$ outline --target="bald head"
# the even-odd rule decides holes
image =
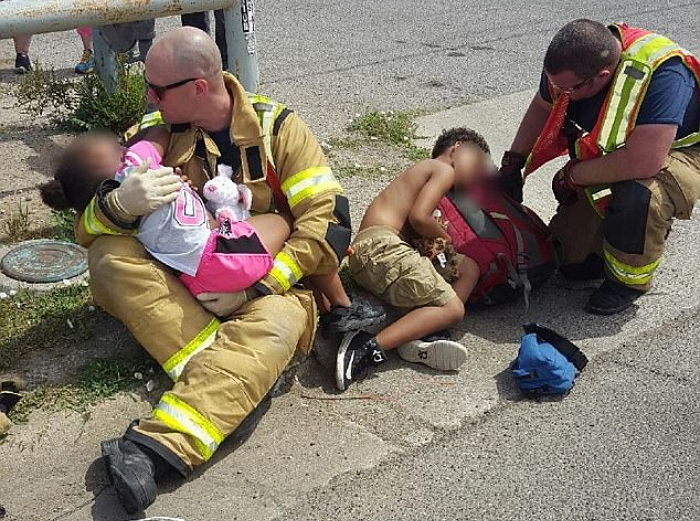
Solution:
[[[181,27],[165,34],[155,42],[149,51],[146,60],[146,66],[147,76],[151,76],[148,71],[153,70],[159,76],[169,76],[173,79],[191,78],[193,77],[210,78],[220,75],[222,71],[222,62],[220,52],[214,41],[208,34],[201,30],[193,27]]]

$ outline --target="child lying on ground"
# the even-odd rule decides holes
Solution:
[[[478,265],[470,258],[461,256],[452,285],[448,284],[428,257],[422,255],[409,244],[419,238],[431,239],[442,238],[447,244],[451,241],[444,226],[433,216],[439,201],[451,189],[461,190],[484,177],[493,169],[488,146],[481,136],[469,129],[457,128],[443,132],[435,144],[431,159],[419,162],[398,177],[374,199],[365,214],[358,233],[351,247],[352,252],[348,259],[349,270],[355,281],[376,296],[395,307],[408,311],[404,316],[374,336],[363,331],[349,332],[343,337],[337,358],[336,382],[339,389],[344,390],[370,367],[386,360],[385,350],[399,348],[400,357],[412,362],[421,362],[438,370],[456,370],[466,359],[466,348],[439,331],[463,319],[465,302],[480,276]]]
[[[180,279],[192,294],[204,301],[210,293],[237,292],[249,288],[272,269],[275,255],[282,249],[291,232],[289,217],[279,214],[265,214],[249,216],[250,192],[244,185],[235,185],[228,179],[218,177],[205,184],[204,191],[210,198],[205,206],[202,198],[184,181],[176,199],[141,218],[136,237],[154,258],[180,273]],[[137,142],[127,149],[120,147],[116,137],[105,133],[89,133],[75,140],[63,153],[53,181],[42,186],[42,200],[56,210],[71,208],[83,213],[102,181],[113,178],[120,182],[130,175],[172,175],[172,169],[161,167],[161,158],[168,144],[169,135],[166,129],[161,132],[150,132],[147,140]],[[306,282],[321,294],[327,295],[330,290],[335,294],[342,285],[337,275],[333,277],[323,275],[308,277]],[[212,204],[223,190],[240,192],[240,199],[217,205]],[[148,166],[155,171],[145,173]]]

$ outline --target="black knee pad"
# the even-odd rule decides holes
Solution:
[[[612,185],[612,196],[607,208],[603,225],[603,234],[607,242],[616,249],[629,254],[643,254],[644,250],[647,220],[651,198],[650,190],[636,181],[625,181]]]

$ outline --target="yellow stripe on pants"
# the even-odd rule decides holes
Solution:
[[[220,323],[216,318],[213,318],[206,328],[202,330],[199,334],[186,345],[172,356],[163,364],[163,368],[173,381],[177,381],[184,368],[191,358],[208,347],[214,342]]]
[[[153,417],[160,421],[171,429],[185,434],[193,438],[198,453],[206,462],[211,457],[225,437],[216,426],[195,409],[171,393],[165,393],[153,413]]]
[[[633,266],[618,261],[610,252],[606,251],[604,253],[606,264],[610,271],[618,280],[627,285],[644,285],[650,282],[656,269],[660,264],[662,259],[657,260],[644,266]]]

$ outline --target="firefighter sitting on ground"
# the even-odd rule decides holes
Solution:
[[[162,163],[172,167],[180,166],[199,189],[221,164],[228,165],[253,192],[252,211],[259,213],[288,208],[293,217],[292,232],[281,251],[275,256],[273,269],[251,288],[238,292],[192,296],[172,271],[155,261],[133,237],[140,217],[175,199],[180,185],[163,176],[129,176],[121,185],[106,181],[77,222],[78,241],[89,248],[91,287],[95,301],[129,328],[133,335],[175,381],[173,388],[164,394],[150,417],[131,424],[124,436],[103,443],[102,449],[109,474],[124,507],[130,512],[142,511],[157,498],[156,477],[172,468],[184,476],[211,457],[223,440],[260,404],[296,351],[309,352],[315,334],[316,314],[313,295],[295,285],[303,276],[313,274],[335,280],[338,266],[348,247],[350,236],[348,204],[314,136],[296,114],[266,97],[247,94],[233,76],[222,72],[220,51],[205,32],[190,27],[173,30],[155,42],[147,57],[145,73],[149,96],[173,132]],[[329,323],[339,329],[376,318],[372,311],[349,300],[339,282],[329,296]],[[157,113],[145,121],[158,122]]]
[[[622,24],[606,25],[583,19],[570,22],[555,35],[546,53],[540,87],[524,116],[510,150],[504,156],[501,169],[503,183],[511,194],[522,201],[522,169],[528,174],[546,162],[569,151],[571,159],[554,177],[553,190],[560,206],[550,225],[561,249],[560,270],[564,276],[576,279],[604,278],[603,284],[591,295],[586,307],[590,313],[607,315],[623,311],[650,288],[654,272],[660,263],[673,218],[689,219],[700,192],[700,64],[694,56],[663,36]]]

